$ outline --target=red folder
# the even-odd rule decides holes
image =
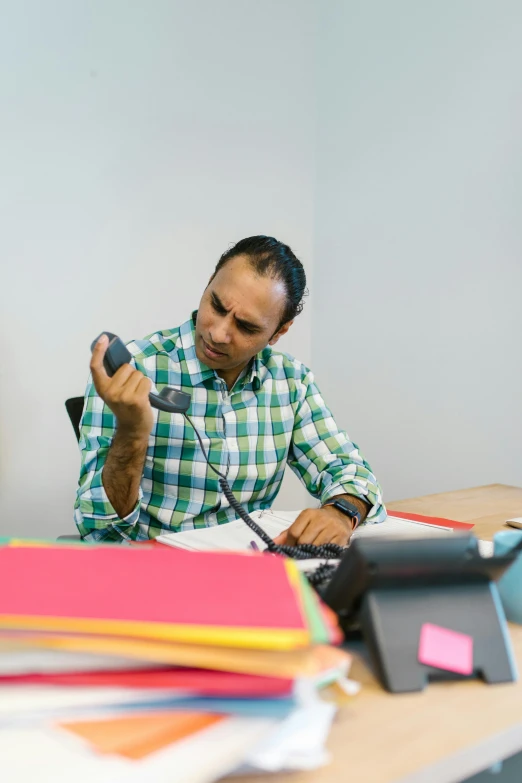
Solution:
[[[310,635],[299,597],[299,582],[294,577],[295,565],[278,556],[257,557],[233,553],[198,553],[161,547],[144,549],[129,547],[47,547],[0,547],[0,626],[113,634],[210,644],[287,649],[309,645]]]
[[[471,523],[461,522],[444,518],[421,515],[408,512],[400,512],[389,509],[389,515],[407,520],[416,521],[436,526],[449,527],[447,528],[469,530],[475,526]]]
[[[14,675],[0,676],[0,686],[9,684],[22,685],[40,685],[113,687],[190,692],[199,696],[252,697],[288,696],[293,690],[293,680],[282,678],[252,675],[230,672],[183,668],[169,668],[146,670],[130,670],[45,674]]]

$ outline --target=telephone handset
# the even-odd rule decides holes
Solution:
[[[159,394],[149,393],[149,399],[151,406],[159,410],[171,413],[185,413],[190,406],[191,398],[188,393],[169,387],[164,387]],[[93,342],[91,346],[91,352],[103,333],[108,336],[109,342],[103,361],[105,369],[108,375],[112,377],[121,366],[131,361],[132,356],[120,338],[112,333],[105,331],[100,334]]]

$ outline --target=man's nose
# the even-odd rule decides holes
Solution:
[[[216,346],[230,343],[231,339],[231,324],[228,323],[228,319],[222,318],[215,323],[210,331],[210,335],[213,342]]]

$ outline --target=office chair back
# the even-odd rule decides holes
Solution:
[[[66,408],[78,442],[80,438],[80,431],[79,427],[83,411],[84,401],[84,396],[80,397],[75,397],[67,399],[65,403]]]
[[[78,442],[80,438],[80,431],[79,427],[83,411],[84,401],[84,396],[70,398],[65,401],[65,406],[75,433]],[[76,534],[67,534],[56,537],[58,541],[81,541],[81,537]]]

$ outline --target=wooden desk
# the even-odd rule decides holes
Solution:
[[[424,693],[393,695],[384,691],[361,660],[356,658],[350,675],[363,684],[362,693],[341,705],[327,744],[333,759],[328,766],[310,773],[277,774],[270,777],[270,783],[399,783],[455,783],[492,765],[497,761],[522,750],[522,680],[514,684],[490,686],[478,681],[431,684]],[[477,536],[490,539],[508,517],[522,515],[522,488],[497,485],[484,487],[416,498],[387,504],[389,509],[441,516],[474,523]],[[510,630],[519,670],[522,676],[522,626],[511,625]],[[235,783],[246,783],[261,779],[244,776],[234,778]]]
[[[522,515],[522,487],[517,487],[498,484],[439,494],[429,495],[390,503],[386,505],[390,510],[409,512],[450,518],[458,521],[474,523],[473,531],[479,538],[492,540],[494,534],[502,529],[511,529],[502,525],[506,519]]]

